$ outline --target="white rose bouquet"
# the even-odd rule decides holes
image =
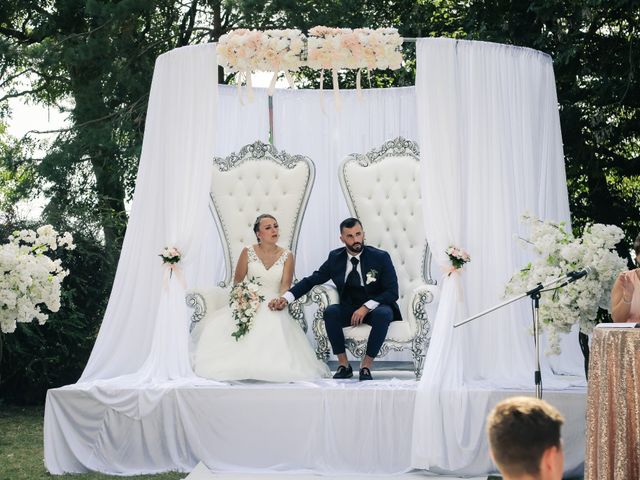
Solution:
[[[237,341],[249,331],[251,327],[253,319],[260,305],[265,300],[264,296],[260,294],[259,287],[262,285],[253,277],[235,284],[232,288],[230,293],[229,304],[231,308],[233,317],[236,323],[237,330],[231,334]]]
[[[58,234],[51,225],[46,225],[35,230],[24,230],[13,232],[8,243],[0,245],[0,328],[3,333],[11,333],[15,331],[18,322],[28,323],[35,319],[42,325],[48,320],[48,312],[56,312],[60,309],[61,282],[70,273],[63,269],[59,259],[53,260],[50,256],[58,247],[69,250],[75,249],[71,233]]]
[[[519,294],[573,271],[591,267],[591,273],[586,277],[557,289],[541,294],[539,315],[541,329],[547,333],[549,341],[549,347],[545,354],[560,354],[559,334],[569,332],[574,324],[578,324],[582,333],[589,335],[596,324],[599,308],[609,311],[610,294],[618,273],[626,269],[626,262],[615,252],[615,245],[625,236],[620,228],[612,225],[595,224],[586,226],[581,237],[575,238],[570,231],[565,230],[565,224],[542,221],[532,215],[522,215],[523,224],[530,226],[530,238],[523,241],[533,249],[538,258],[513,275],[507,284],[505,290],[505,296]]]

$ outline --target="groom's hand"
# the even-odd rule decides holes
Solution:
[[[370,310],[364,305],[359,308],[352,314],[351,321],[351,325],[354,326],[360,325],[363,321],[366,316],[369,312]]]

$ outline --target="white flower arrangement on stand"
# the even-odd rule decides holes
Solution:
[[[588,267],[592,270],[586,277],[550,292],[543,293],[540,300],[539,317],[541,329],[547,333],[549,344],[546,354],[560,354],[559,333],[569,333],[574,324],[578,324],[581,332],[587,335],[591,334],[596,323],[599,309],[610,311],[610,294],[618,273],[626,269],[626,261],[616,253],[615,246],[624,236],[622,230],[615,225],[592,224],[585,227],[582,236],[577,238],[569,231],[565,230],[565,223],[544,222],[533,216],[525,214],[522,218],[523,224],[530,226],[530,238],[523,241],[534,249],[537,259],[515,273],[506,286],[504,295],[509,296],[523,293],[533,288],[539,283],[543,284],[570,272]]]
[[[58,248],[73,250],[75,247],[71,233],[58,234],[51,225],[46,225],[34,230],[15,231],[9,238],[9,242],[0,246],[0,328],[3,333],[11,333],[15,331],[18,322],[27,323],[36,319],[40,325],[45,324],[49,316],[48,312],[56,312],[60,309],[61,286],[63,279],[70,273],[63,268],[59,259],[53,260],[50,253]]]

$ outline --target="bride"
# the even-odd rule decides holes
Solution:
[[[254,229],[258,244],[243,248],[235,270],[234,283],[253,278],[260,284],[258,293],[265,299],[258,307],[248,332],[236,339],[234,333],[238,330],[229,307],[222,308],[206,318],[194,331],[195,346],[194,359],[194,370],[197,375],[216,380],[235,380],[248,379],[279,382],[316,379],[329,376],[328,366],[317,359],[303,331],[286,310],[280,311],[273,309],[268,299],[275,299],[290,288],[294,270],[294,257],[291,252],[277,245],[279,234],[277,221],[272,215],[262,214],[255,220]]]

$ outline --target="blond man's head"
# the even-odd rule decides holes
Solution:
[[[530,478],[539,479],[561,479],[563,470],[563,457],[560,433],[564,418],[557,410],[545,401],[530,397],[512,397],[497,404],[487,418],[487,430],[492,458],[506,479]]]

